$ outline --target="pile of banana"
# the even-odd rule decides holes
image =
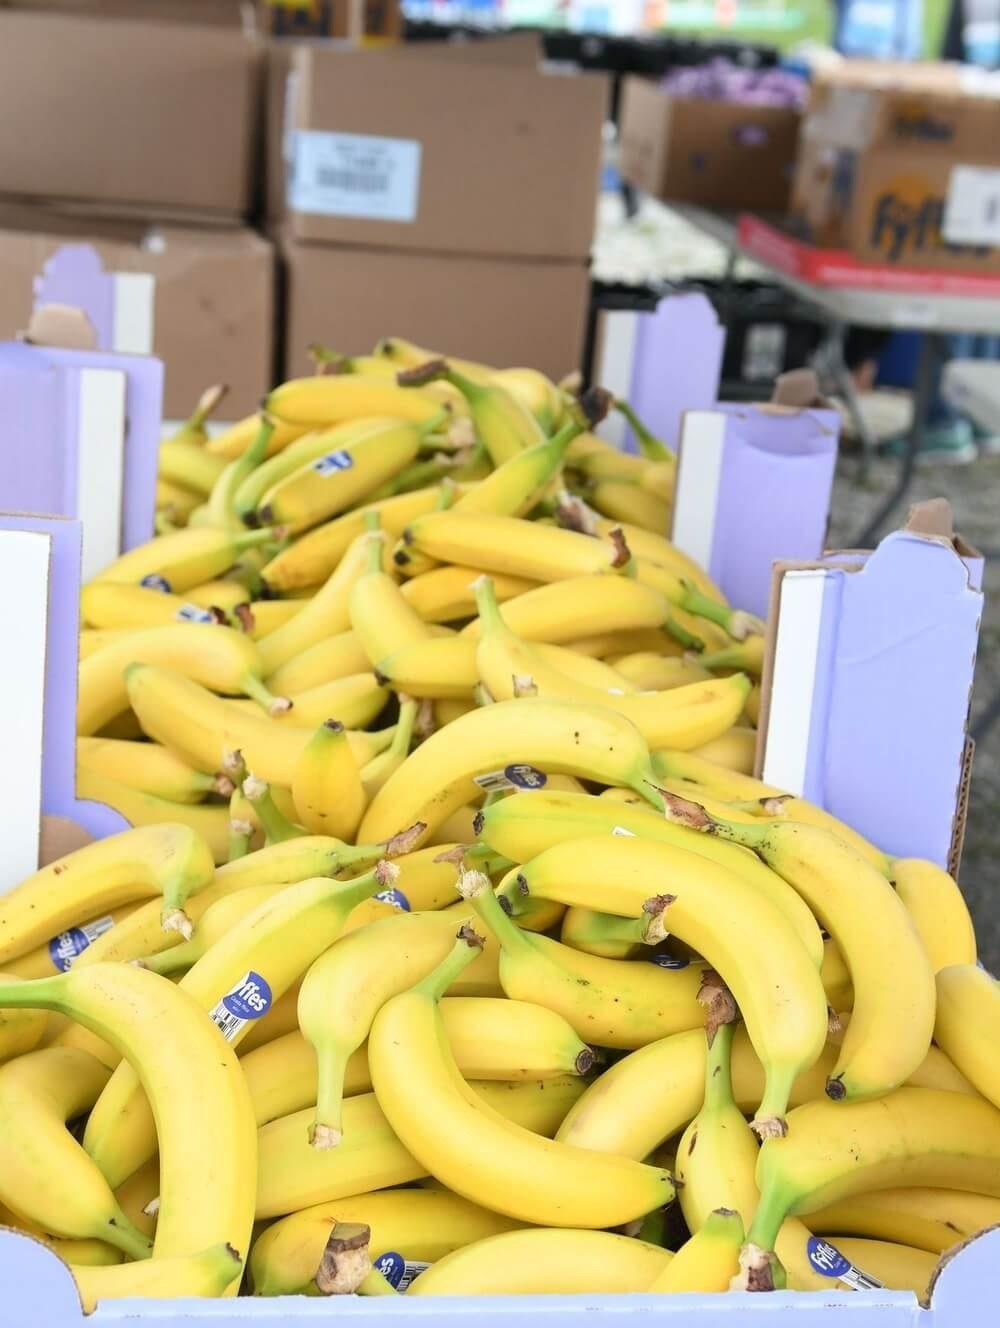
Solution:
[[[626,458],[588,432],[611,403],[599,391],[577,395],[525,370],[495,372],[391,340],[355,361],[319,353],[324,373],[277,387],[258,416],[205,441],[210,392],[185,428],[162,446],[161,535],[120,559],[83,590],[77,790],[120,809],[134,827],[47,865],[0,900],[0,1222],[48,1244],[72,1269],[85,1309],[112,1297],[718,1292],[732,1289],[852,1292],[878,1286],[926,1292],[941,1253],[1000,1220],[1000,991],[977,963],[973,927],[957,884],[933,863],[890,857],[826,811],[751,777],[762,625],[724,598],[663,536],[672,480],[670,456],[632,419],[643,455]]]

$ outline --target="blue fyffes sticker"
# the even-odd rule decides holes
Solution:
[[[193,604],[185,603],[177,611],[175,617],[178,621],[199,624],[215,624],[216,620],[213,614],[208,610]]]
[[[342,449],[331,452],[320,458],[313,463],[313,469],[319,474],[325,477],[351,469],[354,464],[354,460],[350,453]]]
[[[115,919],[109,915],[77,927],[71,928],[52,938],[48,944],[49,955],[54,968],[60,971],[67,971],[77,957],[87,949],[95,940],[113,927]]]
[[[810,1236],[807,1242],[807,1254],[810,1264],[818,1274],[840,1281],[856,1290],[882,1289],[883,1284],[858,1268],[831,1243],[817,1236]]]
[[[412,910],[409,900],[401,890],[393,887],[379,893],[374,896],[375,899],[391,905],[399,910],[408,912]]]
[[[407,1260],[398,1252],[390,1251],[379,1256],[373,1261],[373,1265],[396,1291],[404,1293],[414,1280],[431,1265],[426,1262]]]
[[[514,787],[524,790],[532,790],[544,787],[547,781],[546,774],[529,764],[523,763],[518,763],[506,766],[503,773],[506,778]]]
[[[686,958],[679,958],[666,954],[652,956],[650,962],[662,968],[670,970],[680,970],[690,966],[691,960]]]
[[[169,582],[166,578],[159,574],[152,573],[142,578],[139,584],[143,587],[162,593],[172,593],[172,588]]]
[[[255,1020],[266,1014],[272,1002],[272,993],[269,985],[261,975],[251,970],[245,976],[222,1000],[223,1007],[233,1016],[242,1020]]]

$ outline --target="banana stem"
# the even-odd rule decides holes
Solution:
[[[699,653],[705,650],[705,641],[691,633],[671,616],[663,623],[663,631],[687,649]]]
[[[756,1246],[765,1251],[772,1252],[782,1225],[788,1216],[791,1205],[787,1195],[778,1186],[765,1182],[747,1236],[747,1244]]]
[[[243,693],[257,703],[271,718],[276,718],[287,713],[293,709],[294,703],[290,698],[276,695],[270,691],[262,680],[248,671],[243,674],[240,681],[240,687]]]
[[[714,1034],[709,1040],[706,1064],[705,1093],[702,1112],[718,1111],[729,1106],[733,1100],[731,1069],[731,1052],[735,1026],[731,1023],[723,1023],[715,1028]]]
[[[362,1282],[358,1286],[356,1294],[360,1296],[396,1296],[400,1295],[392,1286],[378,1268],[373,1266]]]
[[[470,902],[485,925],[494,935],[501,948],[509,952],[515,952],[518,948],[525,950],[531,948],[531,943],[525,933],[515,924],[502,907],[488,876],[479,871],[463,871],[460,875],[458,885],[460,893]]]
[[[619,398],[614,401],[614,407],[626,420],[634,432],[641,452],[648,459],[657,461],[676,462],[676,456],[664,443],[655,437],[641,421],[627,401]]]
[[[137,1229],[120,1208],[116,1208],[116,1214],[110,1221],[104,1235],[105,1240],[119,1249],[130,1259],[141,1260],[149,1258],[152,1250],[152,1242]]]
[[[229,391],[228,384],[216,384],[206,389],[202,394],[194,411],[186,422],[192,430],[201,430],[208,419],[215,411]]]
[[[506,629],[496,597],[494,582],[487,574],[476,579],[472,586],[483,632],[504,632]]]
[[[346,1064],[350,1053],[337,1042],[334,1035],[315,1046],[318,1074],[316,1116],[309,1133],[310,1143],[318,1150],[327,1150],[339,1144],[343,1136],[342,1109]]]
[[[762,1140],[783,1138],[787,1134],[788,1128],[785,1116],[793,1084],[800,1067],[765,1062],[765,1092],[751,1126]]]
[[[269,784],[251,775],[243,782],[243,794],[251,805],[264,832],[268,844],[284,842],[290,839],[302,837],[305,833],[286,818],[274,802]]]
[[[419,707],[419,702],[414,699],[400,694],[399,699],[400,703],[399,714],[392,742],[389,749],[394,756],[407,756],[409,752]]]
[[[416,424],[415,429],[419,437],[423,439],[437,431],[451,418],[452,414],[451,406],[443,405],[440,410],[423,421]]]
[[[456,500],[458,495],[457,486],[451,476],[446,476],[441,479],[435,510],[441,511],[450,509]]]
[[[435,1003],[440,999],[451,984],[476,957],[483,947],[483,938],[467,923],[460,927],[452,950],[438,966],[412,988],[413,992],[418,992]]]
[[[196,934],[189,940],[155,954],[143,957],[138,961],[142,967],[165,977],[188,969],[204,955],[204,949]]]

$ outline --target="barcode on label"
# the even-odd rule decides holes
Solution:
[[[81,930],[89,943],[92,943],[112,928],[116,924],[112,915],[105,916],[82,925]]]
[[[211,1013],[210,1017],[219,1029],[224,1039],[228,1042],[233,1041],[242,1030],[248,1021],[232,1014],[220,1004]]]
[[[513,783],[508,779],[504,771],[492,771],[474,777],[474,782],[487,793],[500,791],[514,787]]]
[[[611,830],[612,835],[620,837],[636,837],[635,833],[621,826],[616,826]]]
[[[318,166],[315,182],[322,188],[372,195],[386,193],[391,185],[388,175],[375,175],[323,166]]]

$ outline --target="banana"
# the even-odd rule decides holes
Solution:
[[[428,350],[404,338],[390,337],[381,339],[374,349],[373,359],[384,359],[394,373],[400,370],[420,367],[442,358],[436,351]],[[452,369],[475,382],[489,383],[498,371],[481,363],[449,356],[448,363]]]
[[[671,507],[670,503],[634,483],[608,479],[589,484],[586,491],[589,502],[605,517],[634,524],[642,529],[658,534],[664,534],[670,526]]]
[[[344,1104],[344,1138],[338,1147],[317,1152],[308,1142],[308,1127],[314,1113],[311,1107],[263,1125],[258,1134],[258,1219],[283,1215],[314,1204],[327,1203],[372,1190],[409,1183],[428,1175],[428,1169],[409,1152],[392,1129],[374,1092],[348,1098]],[[531,1132],[534,1139],[553,1134],[565,1113],[582,1091],[582,1080],[575,1075],[561,1079],[510,1083],[487,1081],[462,1084],[469,1101],[477,1103],[476,1111]]]
[[[194,1000],[164,979],[129,965],[101,964],[29,983],[0,984],[0,1006],[44,1008],[68,1015],[117,1047],[137,1068],[139,1077],[153,1105],[160,1158],[160,1205],[152,1262],[191,1254],[224,1240],[239,1249],[248,1249],[253,1216],[254,1170],[254,1124],[249,1098],[235,1055],[221,1040]],[[105,1271],[112,1287],[130,1286],[132,1264]]]
[[[419,386],[438,380],[447,382],[460,391],[468,404],[469,413],[478,441],[485,447],[494,466],[498,468],[521,452],[546,441],[546,437],[538,421],[522,401],[492,376],[487,382],[478,381],[463,374],[451,363],[438,359],[401,371],[399,381]]]
[[[107,1299],[173,1299],[179,1297],[207,1298],[221,1296],[238,1284],[242,1268],[242,1259],[231,1244],[223,1243],[193,1254],[152,1259],[111,1268],[69,1266],[79,1290],[83,1312],[88,1315]]]
[[[226,465],[225,459],[208,452],[199,444],[188,440],[175,438],[164,440],[160,445],[158,453],[158,477],[177,485],[183,486],[200,494],[198,502],[203,502]]]
[[[369,417],[385,417],[420,424],[438,416],[441,408],[440,400],[418,390],[401,387],[373,376],[342,374],[317,376],[287,381],[270,392],[263,402],[263,411],[288,424],[310,427],[328,427],[343,422]]]
[[[290,600],[257,600],[251,605],[244,606],[238,613],[244,629],[251,638],[256,641],[285,625],[305,607],[306,599],[292,599]]]
[[[748,673],[755,679],[759,680],[763,669],[765,654],[765,637],[759,633],[753,633],[742,640],[728,646],[721,650],[702,655],[698,661],[706,668],[713,671],[734,670]]]
[[[44,1010],[20,1009],[0,1009],[0,1065],[32,1051],[42,1040],[46,1033],[48,1017]],[[0,983],[10,983],[23,980],[29,975],[21,975],[8,969],[0,974]]]
[[[110,1071],[85,1052],[52,1047],[26,1054],[0,1068],[0,1200],[49,1233],[66,1239],[103,1239],[134,1259],[148,1258],[152,1244],[131,1224],[103,1177],[66,1127],[66,1123],[91,1108],[108,1081]]]
[[[644,939],[646,928],[645,919],[628,919],[578,906],[566,908],[561,923],[559,939],[564,945],[600,957],[623,960],[646,957],[646,943]]]
[[[223,573],[237,561],[241,553],[247,549],[274,541],[275,533],[268,529],[238,534],[210,528],[194,529],[190,528],[160,536],[123,554],[100,573],[97,580],[103,583],[137,585],[180,594]]]
[[[173,433],[163,440],[163,443],[182,441],[204,446],[208,440],[206,422],[217,409],[229,391],[228,386],[224,384],[216,384],[207,388],[200,396],[194,411]]]
[[[612,573],[627,563],[629,552],[623,541],[615,537],[604,540],[596,540],[572,531],[523,522],[514,517],[446,510],[427,513],[405,527],[393,561],[405,569],[414,554],[442,561],[472,566],[487,572],[496,571],[545,582],[574,578],[590,573]]]
[[[781,883],[780,878],[746,852],[707,836],[700,836],[662,819],[649,808],[571,792],[549,791],[548,787],[525,796],[508,797],[484,807],[476,819],[476,833],[492,850],[515,862],[524,863],[565,841],[586,838],[599,834],[635,836],[699,855],[723,867],[767,897],[793,927],[818,968],[825,954],[819,929],[807,905]]]
[[[368,503],[308,531],[287,548],[278,553],[262,570],[263,579],[270,590],[285,593],[320,587],[335,570],[350,544],[365,531],[367,514],[377,511],[383,531],[397,539],[409,522],[437,508],[440,496],[439,487],[428,487]]]
[[[95,649],[80,654],[83,659],[105,646],[125,639],[124,635],[112,637],[111,632],[138,631],[180,623],[209,625],[226,620],[220,607],[215,614],[208,608],[194,603],[188,598],[141,586],[97,580],[81,588],[81,622],[106,634],[94,642]]]
[[[503,911],[487,877],[477,872],[463,872],[459,887],[501,946],[500,981],[508,998],[537,1002],[563,1016],[582,1038],[600,1046],[632,1049],[683,1030],[702,1025],[705,1013],[698,1000],[704,970],[702,965],[671,973],[652,964],[608,960],[573,950],[545,936],[523,931]]]
[[[543,1006],[523,1001],[485,997],[452,997],[443,998],[440,1008],[443,1030],[462,1076],[469,1079],[543,1080],[570,1074],[586,1075],[595,1063],[595,1055],[561,1016]]]
[[[664,777],[700,785],[716,799],[727,802],[748,804],[755,799],[760,809],[760,799],[783,796],[781,790],[757,780],[746,773],[723,766],[697,752],[682,752],[670,750],[662,750],[655,753],[656,772]]]
[[[981,1094],[996,1106],[1000,1104],[1000,1077],[996,1065],[997,1038],[1000,1033],[1000,989],[990,975],[972,963],[943,968],[936,977],[937,1005],[934,1038],[938,1045]]]
[[[766,1069],[766,1088],[753,1126],[763,1136],[782,1131],[787,1101],[796,1076],[816,1061],[826,1041],[827,1004],[817,967],[782,913],[735,875],[692,854],[635,837],[606,837],[573,841],[553,847],[521,868],[518,878],[521,889],[530,894],[628,916],[646,911],[662,939],[667,928],[709,962],[732,992],[747,1025],[753,1045]],[[671,893],[642,902],[638,897],[655,882],[668,881]],[[761,943],[748,948],[744,939],[752,932]]]
[[[165,950],[134,960],[151,971],[167,976],[184,973],[203,957],[212,946],[226,937],[232,929],[261,904],[289,886],[284,883],[248,886],[234,894],[224,895],[209,906],[195,926],[191,938]]]
[[[155,495],[156,518],[165,517],[169,527],[183,526],[192,512],[204,502],[204,493],[193,491],[166,479],[162,475],[157,477]]]
[[[449,565],[436,568],[409,579],[400,586],[401,594],[423,621],[429,623],[446,623],[470,617],[476,612],[473,584],[481,574],[478,569],[463,566]],[[523,578],[501,575],[494,576],[494,588],[498,601],[504,602],[520,596],[535,588],[536,583]]]
[[[404,596],[397,581],[384,567],[384,533],[375,527],[367,535],[368,561],[365,570],[352,587],[349,599],[350,626],[373,667],[382,659],[409,645],[431,639],[429,627]]]
[[[810,1215],[810,1227],[823,1236],[851,1235],[898,1243],[939,1255],[955,1245],[1000,1221],[1000,1199],[952,1190],[914,1187],[876,1191],[837,1201]]]
[[[887,1241],[838,1237],[834,1244],[835,1251],[852,1266],[853,1271],[861,1273],[865,1283],[900,1291],[909,1290],[922,1299],[926,1297],[938,1260],[927,1252]]]
[[[546,666],[536,648],[520,640],[504,623],[488,577],[483,577],[475,588],[481,631],[475,659],[481,680],[496,700],[510,700],[516,693],[519,679],[532,678],[540,697],[606,705],[631,721],[651,748],[670,746],[677,748],[696,747],[728,731],[741,714],[751,684],[744,674],[647,695],[621,696],[616,692],[587,688]]]
[[[159,627],[131,634],[127,640],[108,647],[80,665],[77,722],[77,733],[86,737],[97,732],[130,705],[124,678],[125,668],[136,662],[168,668],[212,690],[249,696],[268,713],[281,714],[289,708],[288,701],[273,695],[261,680],[262,667],[257,647],[252,640],[228,627],[216,625],[202,627],[197,632],[188,626],[178,624],[172,627]]]
[[[169,823],[119,834],[86,846],[42,868],[0,899],[0,962],[20,956],[84,918],[144,898],[162,894],[161,927],[183,933],[189,925],[184,910],[185,900],[210,882],[214,868],[208,848],[193,832],[181,825]]]
[[[77,740],[77,762],[80,767],[131,785],[139,791],[152,794],[168,801],[187,804],[202,802],[210,793],[225,793],[226,785],[216,776],[210,776],[194,769],[168,750],[155,744],[80,736]]]
[[[739,1256],[744,1237],[744,1227],[739,1213],[725,1208],[719,1208],[708,1214],[700,1228],[679,1250],[664,1270],[648,1289],[652,1293],[702,1292],[707,1293],[727,1291],[739,1270]]]
[[[350,626],[349,604],[352,587],[367,568],[369,545],[367,535],[362,533],[351,543],[335,570],[299,614],[284,626],[258,642],[264,676],[270,676],[281,666],[322,639],[347,630]]]
[[[469,713],[427,739],[377,792],[362,820],[358,832],[362,840],[382,839],[421,819],[431,832],[453,812],[483,791],[479,780],[489,772],[510,770],[521,780],[538,781],[537,768],[630,787],[656,806],[660,798],[648,781],[648,753],[642,738],[631,723],[606,708],[538,699],[524,699],[490,705]]]
[[[362,1194],[306,1208],[274,1223],[255,1240],[248,1267],[255,1295],[309,1294],[334,1222],[362,1222],[371,1228],[370,1247],[376,1267],[383,1255],[393,1253],[408,1261],[435,1264],[453,1251],[516,1227],[514,1221],[445,1191],[406,1189]]]
[[[319,1074],[317,1106],[310,1134],[317,1147],[326,1148],[337,1144],[342,1136],[341,1103],[346,1065],[367,1037],[379,1008],[390,998],[425,977],[450,952],[458,922],[452,913],[420,913],[378,921],[345,937],[314,962],[304,978],[299,998],[298,1021],[304,1037],[316,1050]],[[497,946],[491,941],[461,976],[465,994],[494,990],[497,979]],[[392,954],[392,965],[379,963],[379,955]],[[330,1010],[337,1010],[337,1019],[330,1019]],[[449,868],[453,891],[454,869]]]
[[[291,785],[294,803],[300,822],[313,834],[329,834],[348,840],[354,839],[368,802],[359,767],[351,750],[347,732],[342,724],[335,720],[326,720],[308,740],[296,762]]]
[[[297,1028],[240,1055],[240,1063],[246,1080],[258,1126],[313,1105],[316,1097],[318,1072],[315,1052]],[[361,1048],[349,1058],[344,1077],[344,1096],[351,1097],[372,1090],[366,1051]]]
[[[558,425],[566,410],[565,398],[558,387],[543,373],[529,368],[512,368],[498,370],[489,375],[491,381],[498,383],[519,400],[535,417],[545,432],[552,432]],[[464,372],[459,361],[451,360],[453,366]]]
[[[694,682],[705,682],[711,675],[699,664],[692,661],[645,651],[626,654],[612,658],[608,661],[616,670],[642,690],[664,690]]]
[[[205,1025],[214,1038],[236,1046],[254,1021],[266,1013],[271,1000],[279,998],[339,934],[354,906],[391,883],[393,868],[385,861],[370,872],[352,881],[338,883],[322,877],[290,886],[257,907],[223,939],[215,944],[182,978],[178,988],[193,998],[193,1005],[211,1016]],[[89,1117],[83,1143],[113,1187],[120,1183],[155,1153],[157,1133],[150,1101],[144,1096],[142,1080],[130,1064],[120,1064]]]
[[[206,451],[229,460],[235,460],[248,450],[261,432],[261,414],[254,414],[239,421],[208,440],[205,445]],[[275,419],[274,430],[268,442],[266,455],[270,456],[280,451],[298,438],[310,428],[310,424],[291,424]]]
[[[593,522],[593,533],[606,539],[613,529],[620,528],[629,547],[635,557],[665,569],[677,577],[688,582],[710,599],[724,605],[725,599],[722,593],[698,564],[677,548],[662,535],[652,532],[632,523],[599,518]]]
[[[292,696],[308,691],[316,687],[341,678],[368,671],[370,667],[368,656],[353,631],[346,630],[320,640],[276,669],[268,678],[269,685],[280,694]]]
[[[933,863],[918,859],[894,859],[890,871],[890,877],[923,942],[934,973],[955,965],[975,965],[977,953],[975,933],[969,911],[957,882],[945,871]]]
[[[114,1193],[122,1209],[141,1233],[151,1238],[155,1235],[156,1219],[156,1200],[159,1194],[159,1160],[157,1155],[136,1172],[121,1186]]]
[[[729,769],[748,774],[752,771],[755,759],[757,736],[752,728],[736,725],[727,732],[695,749],[695,755]]]
[[[400,698],[399,714],[392,742],[388,748],[360,768],[360,775],[367,804],[407,759],[411,747],[418,709],[418,704],[414,699]]]
[[[283,723],[313,730],[328,718],[337,717],[348,729],[361,729],[373,722],[384,708],[389,696],[370,671],[363,669],[357,673],[323,683],[288,697],[290,708]],[[252,701],[228,701],[229,705],[250,716],[260,714]]]
[[[448,957],[414,988],[391,998],[376,1015],[369,1038],[369,1064],[376,1096],[398,1138],[438,1179],[463,1196],[521,1220],[555,1226],[569,1218],[579,1227],[598,1228],[631,1221],[674,1197],[669,1173],[608,1154],[588,1153],[546,1140],[481,1108],[462,1080],[442,1036],[437,1001],[457,974],[473,959],[480,939],[464,928]],[[418,1095],[411,1092],[414,1082],[422,1085]]]
[[[861,856],[883,875],[889,877],[892,859],[843,822],[807,800],[788,795],[761,797],[755,807],[746,807],[757,817],[791,821],[822,829],[835,836]]]
[[[424,437],[448,414],[446,408],[440,408],[436,414],[419,423],[408,423],[400,419],[369,419],[363,428],[358,424],[352,438],[335,441],[314,459],[305,461],[262,493],[253,523],[269,526],[278,524],[297,534],[339,515],[363,500],[415,459]]]
[[[228,850],[229,810],[222,806],[195,806],[180,804],[141,791],[130,785],[81,767],[77,771],[76,794],[85,799],[103,803],[119,812],[133,827],[154,829],[169,821],[176,825],[185,827],[202,841],[216,863],[225,862]]]
[[[819,1100],[802,1105],[790,1113],[788,1138],[764,1141],[756,1169],[761,1198],[748,1234],[746,1265],[751,1272],[761,1270],[766,1280],[767,1251],[772,1249],[775,1234],[786,1216],[806,1216],[837,1201],[889,1186],[938,1186],[1000,1197],[1000,1116],[994,1106],[974,1096],[905,1086],[875,1100],[841,1103]]]
[[[406,1293],[410,1296],[629,1294],[646,1291],[670,1264],[672,1253],[653,1244],[614,1233],[562,1228],[537,1228],[499,1233],[465,1245],[444,1257],[416,1278]]]
[[[934,978],[924,947],[904,905],[885,878],[847,844],[816,826],[775,821],[759,827],[716,820],[696,805],[667,794],[669,814],[726,839],[753,849],[801,895],[837,944],[846,961],[854,990],[853,1016],[826,1091],[832,1098],[877,1096],[904,1082],[925,1057],[934,1027],[935,998]],[[884,937],[892,936],[892,964],[886,964]]]

